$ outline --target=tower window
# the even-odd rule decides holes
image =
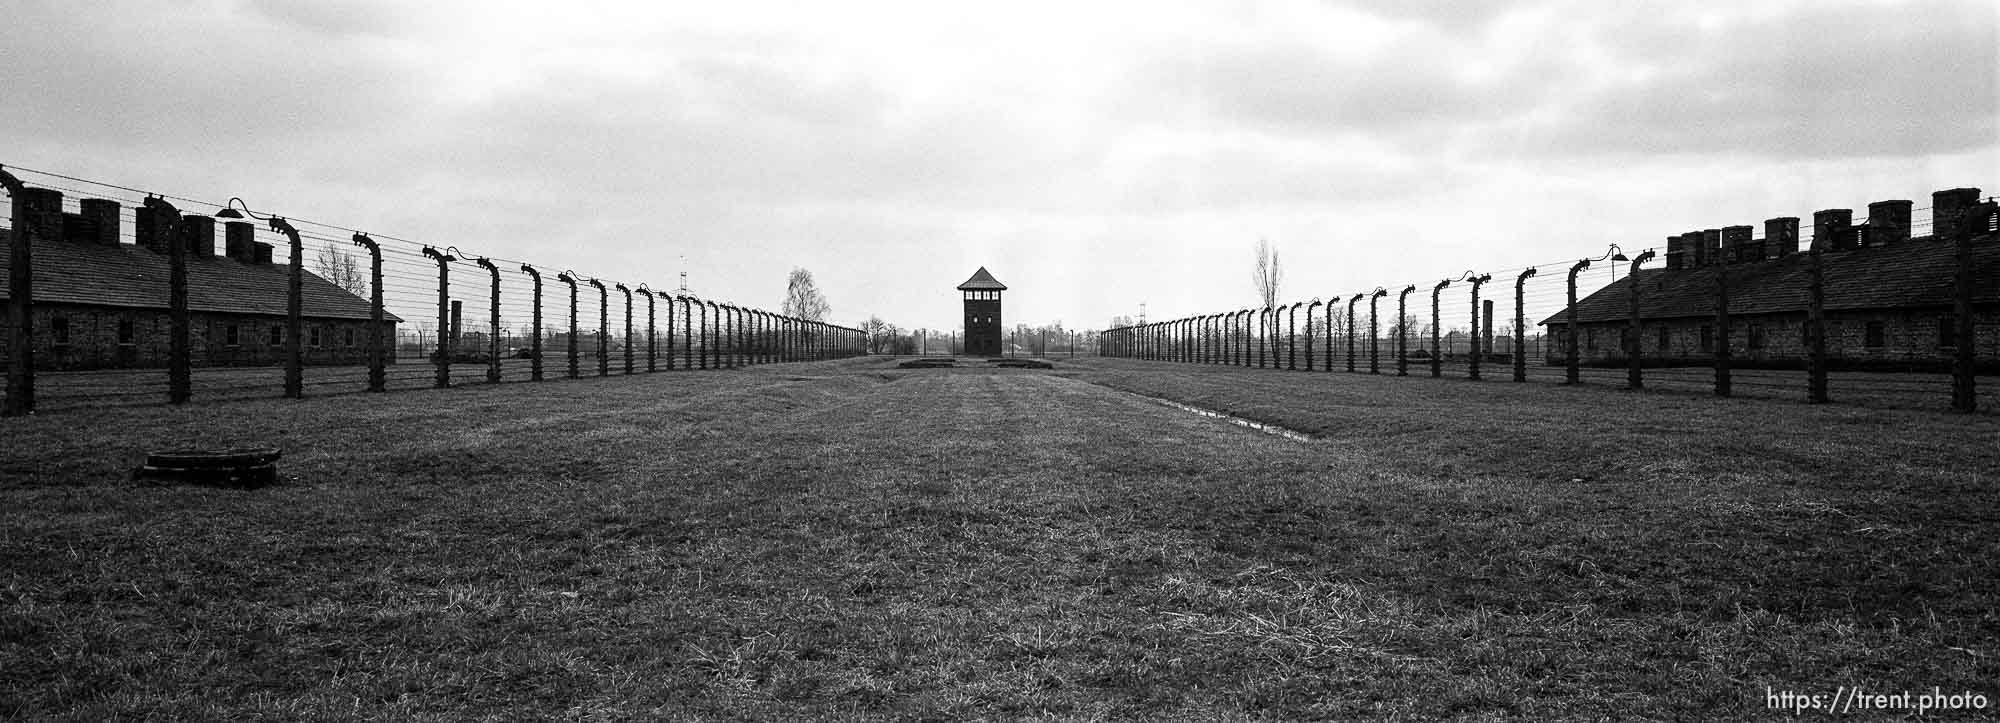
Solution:
[[[53,316],[50,321],[50,331],[53,343],[59,345],[66,345],[70,343],[69,324],[66,316]]]
[[[1869,348],[1881,348],[1885,346],[1885,332],[1884,323],[1880,321],[1871,321],[1866,323],[1864,335],[1864,347]]]
[[[126,318],[119,321],[117,332],[117,339],[119,344],[124,345],[129,345],[134,343],[135,333],[135,325],[132,319]]]

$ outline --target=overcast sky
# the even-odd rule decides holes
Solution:
[[[1232,2],[592,3],[11,0],[0,11],[0,161],[198,198],[244,197],[261,209],[668,289],[686,270],[696,291],[776,310],[792,266],[811,269],[843,324],[875,314],[903,327],[957,328],[957,285],[982,264],[1008,286],[1007,320],[1097,328],[1145,303],[1153,319],[1252,305],[1252,246],[1265,237],[1281,252],[1288,300],[1595,255],[1608,243],[1661,249],[1668,234],[1866,205],[1966,185],[2000,192],[2000,43],[1993,0],[1954,2]]]

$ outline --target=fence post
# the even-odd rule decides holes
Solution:
[[[32,250],[34,242],[59,221],[62,193],[48,189],[30,189],[0,166],[0,182],[10,194],[14,230],[10,245],[10,298],[7,306],[10,325],[6,398],[0,413],[9,416],[27,415],[34,411],[33,295]]]
[[[0,410],[6,416],[30,415],[35,409],[33,333],[32,247],[43,235],[54,240],[61,215],[61,192],[49,189],[31,189],[0,166],[0,182],[11,195],[11,209],[14,228],[10,246],[10,293],[8,312],[10,325],[9,356],[5,405]]]
[[[1307,350],[1307,358],[1306,371],[1312,371],[1314,363],[1314,341],[1313,322],[1315,309],[1322,305],[1322,301],[1315,296],[1307,307],[1308,312],[1306,342]]]
[[[1480,321],[1480,304],[1479,297],[1480,287],[1492,277],[1489,273],[1468,279],[1472,285],[1471,296],[1471,331],[1469,335],[1469,379],[1476,381],[1481,380],[1481,353],[1480,345],[1482,331]]]
[[[1432,295],[1432,303],[1433,311],[1431,329],[1430,371],[1433,378],[1441,378],[1441,359],[1442,355],[1441,338],[1441,302],[1440,297],[1441,291],[1455,280],[1447,279],[1435,284]]]
[[[1526,382],[1525,313],[1524,308],[1525,298],[1524,289],[1526,280],[1536,274],[1537,269],[1530,267],[1517,277],[1516,292],[1516,310],[1514,322],[1514,339],[1512,353],[1514,382]]]
[[[169,303],[170,319],[169,342],[169,403],[184,404],[191,400],[191,327],[188,305],[187,257],[189,242],[184,236],[190,229],[183,227],[180,212],[171,204],[158,196],[148,196],[139,212],[153,215],[153,221],[150,226],[154,234],[164,235],[162,239],[140,239],[141,245],[150,244],[157,248],[163,245],[169,249]]]
[[[600,292],[600,322],[597,337],[597,355],[599,376],[609,376],[608,324],[608,288],[600,279],[592,278],[587,281]]]
[[[1286,338],[1287,360],[1286,368],[1293,371],[1297,370],[1297,339],[1296,316],[1297,309],[1305,302],[1301,301],[1287,306],[1287,334]]]
[[[1640,332],[1641,316],[1639,295],[1640,291],[1637,273],[1642,264],[1653,257],[1654,252],[1649,248],[1632,259],[1628,276],[1630,315],[1626,345],[1628,358],[1628,388],[1636,390],[1643,388],[1640,353]]]
[[[725,328],[729,341],[726,347],[727,353],[727,368],[735,368],[743,364],[743,332],[741,308],[729,304],[725,304],[727,324]]]
[[[1370,374],[1379,374],[1379,333],[1378,300],[1387,294],[1386,288],[1378,287],[1370,296],[1370,311],[1371,315],[1369,351],[1371,355]]]
[[[575,379],[580,377],[579,352],[579,326],[578,295],[579,291],[576,274],[566,270],[558,274],[558,279],[568,286],[570,300],[568,320],[568,336],[566,345],[567,365],[567,378]]]
[[[1357,332],[1356,325],[1356,311],[1355,307],[1359,300],[1363,299],[1366,294],[1357,294],[1349,299],[1347,307],[1347,323],[1346,344],[1347,350],[1346,371],[1350,373],[1356,372],[1356,358],[1357,354],[1356,343]]]
[[[1733,248],[1725,250],[1716,264],[1716,293],[1715,310],[1716,344],[1714,356],[1714,393],[1719,396],[1729,397],[1732,392],[1731,361],[1731,335],[1728,292],[1728,263],[1735,252]],[[1635,351],[1643,342],[1635,338]]]
[[[1808,403],[1824,403],[1828,401],[1827,386],[1827,369],[1824,313],[1823,274],[1820,248],[1816,246],[1808,251],[1807,265],[1808,271],[1808,316],[1806,326],[1808,337]]]
[[[439,279],[438,296],[437,345],[434,351],[435,387],[442,388],[448,387],[450,383],[449,371],[450,353],[448,346],[449,336],[451,332],[449,311],[450,305],[448,286],[449,262],[456,260],[454,256],[426,246],[421,253],[435,260],[438,266]]]
[[[685,294],[678,298],[681,304],[682,314],[682,369],[687,370],[692,370],[696,368],[693,356],[694,340],[694,319],[695,313],[693,300]]]
[[[709,369],[708,360],[711,353],[709,340],[711,327],[709,319],[709,302],[697,299],[694,305],[699,315],[699,333],[702,343],[702,349],[697,356],[698,368],[704,370]]]
[[[480,257],[475,263],[488,270],[491,278],[489,306],[489,336],[488,345],[489,357],[487,375],[487,383],[499,383],[501,378],[500,313],[500,271],[487,257]]]
[[[1398,331],[1397,348],[1397,376],[1407,376],[1407,296],[1415,290],[1417,286],[1413,284],[1408,286],[1399,293],[1397,327]]]
[[[2000,212],[2000,206],[1990,200],[1965,211],[1956,232],[1955,245],[1957,274],[1954,298],[1955,352],[1953,370],[1952,408],[1957,411],[1969,413],[1977,411],[1976,377],[1975,373],[1977,340],[1973,314],[1973,296],[1975,292],[1972,237],[1990,225],[1990,219]]]
[[[302,241],[299,233],[284,217],[272,216],[268,221],[269,228],[288,237],[291,256],[291,266],[288,276],[287,320],[285,396],[289,398],[301,398],[303,394],[303,320],[302,316],[303,272],[304,263]]]
[[[371,257],[370,285],[371,289],[370,318],[368,323],[365,353],[369,364],[368,392],[382,392],[386,390],[386,361],[384,351],[384,314],[382,264],[380,248],[374,240],[363,233],[356,233],[353,237],[353,243],[368,249]]]
[[[530,275],[533,283],[531,347],[531,381],[544,381],[542,358],[542,339],[543,335],[542,322],[542,310],[543,282],[538,270],[529,265],[522,264],[521,271]]]
[[[1593,260],[1583,258],[1569,269],[1567,284],[1566,330],[1565,348],[1566,356],[1565,384],[1577,385],[1580,381],[1579,339],[1578,335],[1576,279],[1579,273],[1589,267]]]
[[[1236,324],[1242,346],[1242,360],[1245,370],[1250,366],[1250,342],[1255,339],[1250,336],[1250,326],[1256,323],[1256,310],[1243,310]]]
[[[653,373],[657,371],[657,334],[655,300],[654,294],[646,284],[642,282],[636,289],[646,299],[648,307],[647,344],[648,353],[647,358],[647,373]]]
[[[624,320],[625,324],[623,337],[624,375],[630,375],[635,372],[635,352],[632,338],[633,322],[632,296],[630,287],[622,283],[616,283],[615,288],[620,291],[624,298],[626,314]]]

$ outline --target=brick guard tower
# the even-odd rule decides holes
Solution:
[[[995,279],[985,268],[981,266],[972,277],[956,288],[963,292],[965,320],[965,354],[975,356],[1001,356],[1002,332],[1001,294],[1007,287]]]

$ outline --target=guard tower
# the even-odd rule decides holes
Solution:
[[[957,287],[964,294],[965,332],[965,354],[976,356],[998,356],[1002,354],[1002,333],[1001,294],[1007,287],[996,279],[982,266],[971,278]]]

